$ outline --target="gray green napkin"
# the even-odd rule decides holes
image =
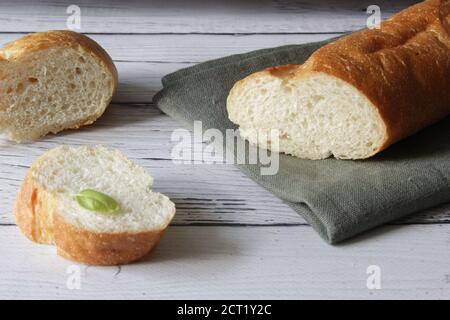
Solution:
[[[355,161],[330,159],[317,161],[304,160],[281,154],[279,172],[275,175],[260,175],[260,165],[237,165],[245,174],[283,200],[306,219],[327,242],[336,243],[372,228],[415,212],[450,201],[450,117],[395,145],[369,160]],[[155,96],[154,101],[162,111],[191,128],[194,120],[202,120],[204,130],[215,127],[223,132],[228,128],[237,128],[228,119],[226,108],[226,98],[230,89],[236,81],[256,71],[272,66],[292,63],[297,64],[303,63],[315,50],[329,41],[315,43],[285,46],[236,55],[204,63],[169,74],[163,78],[164,89]]]

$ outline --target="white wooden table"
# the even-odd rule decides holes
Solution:
[[[81,8],[81,30],[99,42],[113,57],[120,73],[120,86],[112,105],[106,113],[95,125],[76,131],[71,131],[33,143],[19,145],[0,139],[0,279],[0,298],[88,298],[191,298],[450,298],[450,205],[415,214],[406,219],[368,233],[342,245],[330,246],[324,243],[304,220],[279,200],[247,178],[231,165],[176,165],[171,160],[171,132],[181,126],[161,112],[151,104],[152,95],[161,88],[160,79],[165,74],[209,59],[271,46],[320,40],[363,27],[367,18],[364,1],[289,1],[285,0],[241,1],[231,5],[224,1],[215,1],[202,4],[198,1],[106,1],[77,0],[76,4]],[[56,144],[103,144],[121,149],[131,158],[148,169],[155,179],[155,188],[171,197],[176,202],[178,213],[162,242],[147,260],[133,265],[103,268],[79,266],[55,256],[55,248],[32,244],[19,233],[11,212],[13,201],[20,183],[33,159]],[[0,42],[5,43],[28,32],[66,28],[67,6],[74,2],[57,1],[5,0],[0,3]],[[415,1],[379,1],[384,18]],[[381,289],[369,289],[367,268],[374,265],[381,271]],[[81,288],[68,287],[67,282],[73,270],[80,270]]]

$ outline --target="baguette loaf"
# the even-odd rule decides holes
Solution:
[[[64,129],[75,128],[93,123],[96,119],[102,115],[109,103],[117,86],[117,71],[110,57],[97,43],[84,35],[69,31],[51,31],[27,35],[5,46],[0,52],[0,131],[7,133],[10,139],[20,142],[34,140],[51,132],[56,133]]]
[[[252,74],[234,85],[227,99],[227,110],[231,121],[239,125],[240,134],[252,144],[308,159],[322,159],[332,156],[343,159],[362,159],[371,157],[394,143],[443,118],[450,114],[450,38],[440,22],[440,0],[429,0],[410,7],[383,22],[380,29],[366,29],[342,38],[317,50],[303,65],[290,65],[274,67]],[[268,131],[276,129],[279,135],[278,147],[271,146]]]
[[[175,214],[175,206],[166,196],[151,191],[152,179],[144,169],[133,164],[119,151],[106,149],[102,147],[86,147],[72,148],[63,145],[47,152],[33,163],[18,193],[14,210],[17,224],[22,232],[31,240],[39,243],[56,245],[58,254],[72,260],[93,265],[115,265],[128,263],[142,258],[155,246]],[[114,199],[119,204],[117,212],[107,213],[92,211],[80,205],[76,200],[75,195],[86,189],[100,192]]]

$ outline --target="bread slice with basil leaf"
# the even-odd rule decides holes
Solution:
[[[147,173],[145,169],[134,164],[118,150],[110,150],[100,146],[94,147],[83,146],[76,148],[61,146],[48,151],[33,163],[18,193],[14,210],[17,224],[23,233],[31,240],[39,243],[56,245],[59,255],[78,262],[94,265],[115,265],[133,262],[145,256],[156,244],[168,226],[175,213],[175,206],[165,195],[151,191],[153,179]]]

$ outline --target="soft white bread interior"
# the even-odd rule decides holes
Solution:
[[[67,258],[84,263],[98,265],[111,265],[127,263],[141,258],[151,250],[169,224],[175,213],[175,205],[165,196],[159,193],[152,192],[152,179],[143,168],[135,165],[120,152],[102,147],[84,147],[75,148],[60,146],[45,153],[32,165],[18,194],[15,207],[16,221],[23,233],[32,241],[56,245],[59,254]],[[108,214],[87,210],[79,205],[74,196],[86,189],[95,190],[111,197],[119,204],[119,211]]]
[[[311,73],[301,78],[293,77],[288,72],[284,77],[280,71],[276,74],[268,71],[264,71],[253,75],[236,84],[229,95],[227,105],[230,120],[239,125],[240,135],[251,143],[267,149],[309,159],[323,159],[332,156],[345,159],[355,159],[364,158],[376,152],[384,143],[386,131],[382,120],[377,110],[369,100],[356,89],[347,83],[335,77],[322,73]],[[271,133],[272,129],[277,133],[278,143],[271,143]]]
[[[50,133],[56,133],[67,128],[77,128],[84,125],[90,124],[103,114],[112,97],[117,85],[117,72],[111,59],[105,51],[96,43],[84,35],[69,31],[50,31],[27,35],[5,46],[0,52],[0,131],[6,132],[10,139],[20,142],[33,140]]]

